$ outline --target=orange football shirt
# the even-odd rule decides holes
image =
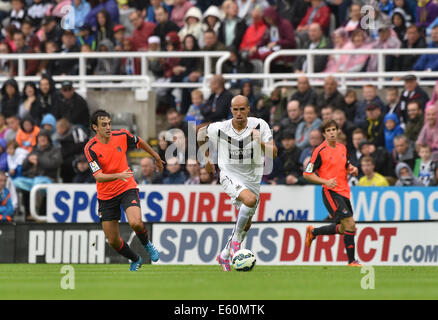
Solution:
[[[105,144],[99,141],[96,136],[90,140],[84,148],[84,152],[87,158],[89,166],[94,176],[100,172],[107,174],[121,173],[129,169],[126,153],[129,149],[138,148],[140,143],[141,139],[124,129],[120,130],[112,131],[111,137],[108,144]],[[108,182],[97,182],[97,198],[101,200],[107,200],[113,198],[122,193],[128,190],[137,188],[137,184],[133,177],[132,177],[125,181],[118,179]]]
[[[303,175],[308,175],[315,173],[320,177],[327,180],[335,178],[337,183],[337,186],[331,190],[347,198],[350,198],[350,189],[347,176],[348,176],[347,171],[349,164],[346,146],[340,143],[337,143],[335,148],[329,146],[325,140],[324,142],[315,149]],[[324,184],[322,188],[328,189]]]

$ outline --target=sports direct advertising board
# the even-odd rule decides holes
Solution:
[[[369,265],[438,265],[438,222],[414,223],[358,223],[356,237],[356,257],[362,262]],[[323,236],[317,237],[309,250],[305,245],[305,237],[306,223],[254,223],[247,234],[243,247],[251,250],[255,254],[258,265],[346,265],[347,261],[343,239],[341,235]],[[160,249],[160,264],[216,264],[215,258],[225,245],[233,229],[233,224],[179,224],[159,223],[152,226],[153,243]],[[324,224],[314,224],[315,228]]]
[[[199,186],[179,185],[140,185],[139,194],[144,222],[231,222],[236,220],[237,213],[231,204],[231,200],[220,185]],[[355,221],[400,221],[423,220],[438,220],[438,188],[416,187],[352,187],[352,200]],[[328,214],[322,200],[322,188],[318,186],[266,186],[262,185],[261,189],[259,206],[252,221],[264,222],[273,221],[323,221]],[[53,184],[47,188],[47,203],[48,221],[53,223],[98,222],[96,188],[94,184],[85,185],[81,184]],[[122,221],[127,221],[123,215]]]

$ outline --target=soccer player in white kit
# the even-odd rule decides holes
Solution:
[[[226,246],[217,257],[217,261],[222,267],[223,271],[231,271],[230,262],[235,252],[239,250],[246,234],[250,227],[252,217],[256,211],[259,199],[260,184],[263,174],[265,155],[273,159],[277,156],[277,150],[269,126],[263,119],[248,117],[250,110],[248,99],[244,96],[238,95],[232,99],[231,105],[232,119],[220,122],[212,123],[198,130],[198,141],[201,146],[208,140],[217,148],[218,158],[218,165],[220,169],[220,182],[226,192],[231,198],[233,203],[239,210],[235,228]],[[215,169],[206,151],[206,170],[214,174]]]

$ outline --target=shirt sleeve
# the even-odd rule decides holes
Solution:
[[[303,174],[306,175],[310,175],[314,173],[321,167],[322,163],[322,161],[320,153],[321,150],[315,150],[313,153],[311,158],[308,164],[307,165],[305,170]]]
[[[130,149],[138,149],[141,139],[137,136],[132,134],[132,133],[125,129],[120,130],[125,133],[127,138],[127,148]]]
[[[261,139],[262,142],[266,143],[272,140],[273,138],[271,130],[269,126],[266,122],[267,121],[262,120],[260,123],[260,127]]]
[[[85,148],[84,152],[86,156],[88,163],[90,169],[94,177],[99,171],[102,171],[101,167],[99,163],[98,158],[96,154],[92,149],[91,146],[87,145]]]
[[[208,139],[214,143],[216,143],[218,139],[218,132],[219,130],[218,123],[212,123],[207,126],[207,135]]]

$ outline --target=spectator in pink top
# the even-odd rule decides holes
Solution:
[[[438,161],[438,109],[436,105],[428,103],[428,104],[425,110],[425,116],[424,125],[420,133],[416,142],[417,151],[421,145],[429,145],[431,149],[432,153],[432,161]]]
[[[192,6],[193,8],[193,4],[187,0],[175,0],[174,3],[173,10],[172,8],[170,20],[177,24],[181,29],[184,25],[184,19],[187,12]]]

